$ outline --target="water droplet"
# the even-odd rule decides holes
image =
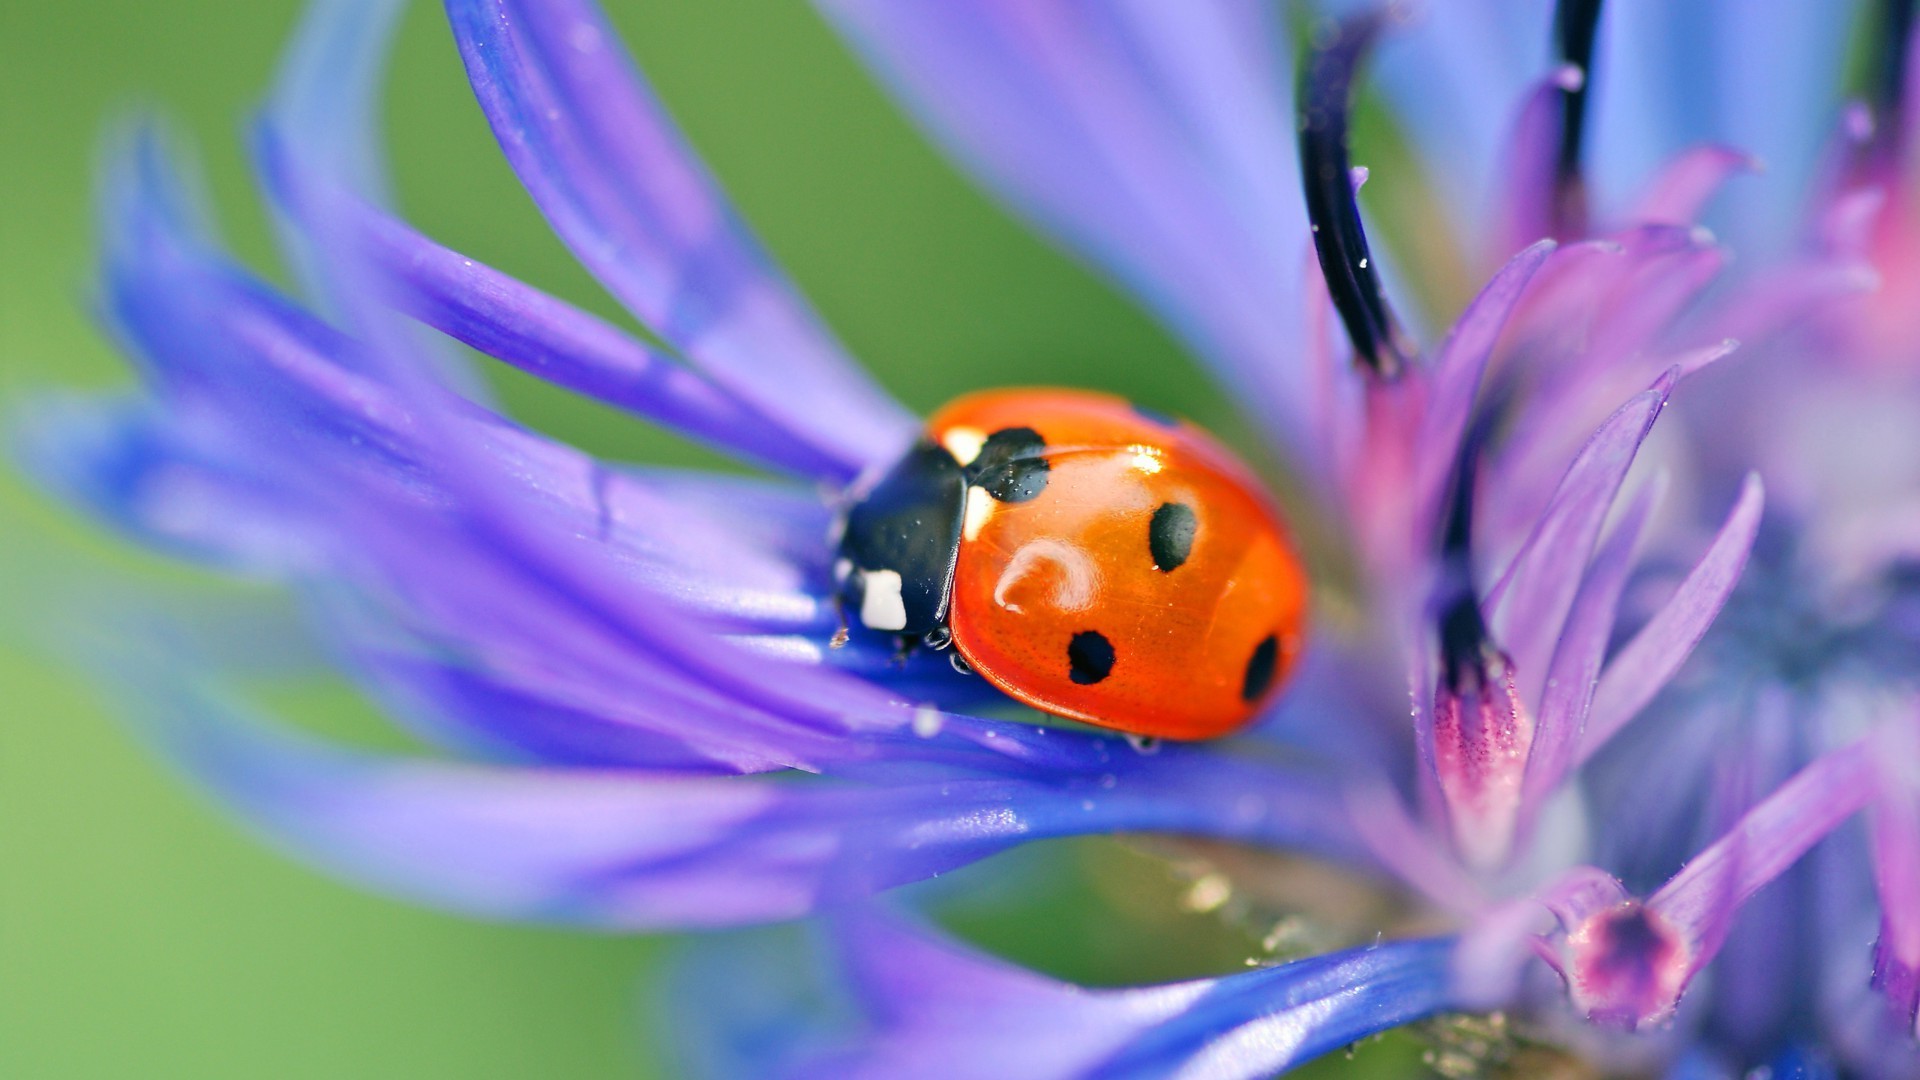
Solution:
[[[1115,774],[1108,773],[1101,776],[1099,782],[1100,786],[1106,790],[1113,790],[1117,785],[1118,779]]]
[[[915,709],[911,722],[911,727],[914,734],[922,738],[931,738],[939,734],[944,724],[942,714],[931,706],[923,705]]]
[[[1130,746],[1138,753],[1144,755],[1150,755],[1158,752],[1161,746],[1161,740],[1155,737],[1126,733],[1124,737]]]
[[[1219,910],[1232,897],[1233,887],[1231,881],[1221,873],[1207,873],[1192,883],[1182,898],[1181,905],[1185,910],[1195,913],[1209,913]]]

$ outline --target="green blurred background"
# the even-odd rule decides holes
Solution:
[[[205,591],[213,584],[118,545],[0,470],[0,1077],[581,1077],[650,1074],[664,1068],[641,1023],[649,976],[669,949],[661,941],[476,924],[362,894],[287,862],[224,819],[134,745],[80,675],[56,663],[36,632],[63,591],[109,574]],[[1096,385],[1230,427],[1219,399],[1162,331],[1096,278],[1031,235],[957,175],[894,111],[805,4],[611,0],[611,14],[668,104],[753,224],[852,348],[910,405],[923,410],[974,386],[1044,381]],[[87,317],[92,174],[109,128],[140,112],[160,113],[198,150],[225,230],[242,258],[281,277],[241,150],[240,132],[300,11],[296,0],[95,0],[66,4],[5,0],[0,13],[0,397],[12,409],[38,389],[114,386],[127,374]],[[551,236],[499,157],[470,96],[436,4],[417,2],[407,18],[387,101],[402,208],[431,236],[612,317],[619,313]],[[1064,975],[1112,981],[1224,970],[1248,956],[1246,942],[1178,906],[1182,881],[1112,844],[1090,843],[1048,860],[1051,876],[1008,869],[952,916],[980,939]],[[608,411],[495,369],[505,402],[520,419],[613,458],[705,462],[703,455]],[[283,700],[293,713],[328,726],[364,708],[340,688],[322,687]],[[1406,1049],[1370,1054],[1405,1062]]]

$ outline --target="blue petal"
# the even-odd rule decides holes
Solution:
[[[1739,244],[1744,255],[1778,251],[1794,236],[1795,223],[1837,115],[1849,31],[1855,24],[1857,1],[1742,0],[1672,3],[1662,0],[1626,0],[1608,5],[1598,48],[1591,170],[1598,185],[1618,205],[1673,155],[1703,142],[1730,144],[1763,160],[1765,175],[1732,187],[1707,221]]]
[[[1161,3],[1156,0],[1092,4],[1021,0],[818,0],[901,97],[986,182],[1061,241],[1127,284],[1219,371],[1239,399],[1283,441],[1307,433],[1304,342],[1287,310],[1298,302],[1308,240],[1292,133],[1290,74],[1283,28],[1269,7],[1257,2]]]
[[[1532,0],[1428,0],[1381,41],[1378,58],[1370,70],[1401,119],[1400,129],[1414,142],[1433,173],[1447,204],[1478,221],[1490,208],[1489,202],[1510,130],[1529,86],[1547,71],[1552,5]],[[1319,9],[1338,15],[1382,6],[1378,0],[1317,0]],[[1462,235],[1476,235],[1470,227]]]
[[[651,770],[493,767],[352,752],[263,722],[199,683],[191,663],[120,648],[107,658],[130,709],[159,748],[250,825],[299,856],[383,891],[477,915],[631,929],[718,926],[788,918],[952,870],[1017,844],[1069,835],[1156,831],[1238,838],[1333,854],[1358,850],[1343,826],[1337,792],[1316,777],[1192,753],[1113,760],[1106,773],[1024,767],[1017,758],[1000,757],[1002,776],[987,775],[961,750],[926,758],[916,771],[894,760],[869,783],[802,777],[717,777]]]
[[[723,451],[799,475],[832,475],[842,467],[838,460],[671,357],[587,313],[435,243],[388,217],[356,207],[350,224],[365,229],[369,255],[392,277],[394,300],[416,318],[479,351],[549,381],[635,413]]]
[[[640,320],[721,386],[837,457],[843,477],[896,455],[910,436],[913,421],[854,365],[750,235],[619,49],[609,26],[586,0],[447,0],[447,11],[473,86],[511,164],[567,245]]]
[[[392,276],[393,300],[426,323],[475,348],[535,374],[660,422],[726,451],[802,474],[833,475],[844,470],[842,462],[671,357],[574,308],[430,241],[387,214],[386,175],[380,160],[376,104],[398,5],[392,0],[324,0],[309,9],[261,122],[257,150],[262,177],[275,201],[293,258],[318,296],[331,293],[314,241],[296,207],[298,190],[336,184],[348,193],[338,225],[359,233],[369,260]],[[483,387],[454,356],[437,358],[435,367],[467,396],[484,401]]]
[[[820,1025],[786,1021],[764,1003],[750,1016],[738,1017],[730,1009],[736,985],[761,981],[766,960],[709,966],[697,952],[689,964],[689,992],[678,996],[680,1038],[698,1040],[688,1056],[727,1076],[880,1077],[929,1075],[1004,1080],[1081,1077],[1265,1077],[1370,1035],[1456,1005],[1451,986],[1452,939],[1397,941],[1219,978],[1142,988],[1088,989],[1057,982],[892,920],[862,916],[839,919],[834,931],[846,987],[858,1018],[837,1045],[798,1033]],[[823,995],[813,992],[791,1002],[801,1010],[820,1013]]]

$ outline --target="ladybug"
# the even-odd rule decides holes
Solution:
[[[954,647],[972,670],[1015,699],[1048,713],[1140,736],[1195,740],[1228,734],[1253,718],[1282,684],[1300,649],[1308,582],[1283,525],[1248,468],[1199,427],[1142,410],[1117,396],[1061,389],[989,391],[960,398],[934,415],[920,440],[889,470],[858,485],[843,521],[836,572],[843,614],[870,630],[898,635],[904,646]]]

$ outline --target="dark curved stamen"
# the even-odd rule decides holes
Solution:
[[[1379,11],[1340,22],[1327,22],[1315,33],[1313,45],[1302,71],[1298,95],[1300,114],[1299,146],[1306,206],[1318,258],[1330,295],[1352,343],[1358,362],[1376,377],[1393,379],[1405,368],[1409,353],[1384,298],[1359,215],[1347,149],[1351,90],[1357,66],[1384,25],[1387,14]]]
[[[1897,150],[1904,140],[1903,107],[1910,60],[1909,51],[1915,16],[1916,0],[1881,0],[1877,12],[1868,92],[1873,111],[1876,143],[1891,150]]]
[[[1585,231],[1586,197],[1582,165],[1586,120],[1586,109],[1592,77],[1592,59],[1603,0],[1560,0],[1556,8],[1553,31],[1555,48],[1562,63],[1577,68],[1582,75],[1574,87],[1562,90],[1562,118],[1555,173],[1556,193],[1556,234],[1575,237]]]
[[[1472,563],[1472,524],[1476,480],[1481,450],[1487,441],[1495,410],[1482,410],[1463,441],[1456,464],[1438,555],[1441,574],[1434,599],[1444,686],[1455,693],[1482,688],[1486,681],[1489,661],[1497,652],[1479,602]]]

